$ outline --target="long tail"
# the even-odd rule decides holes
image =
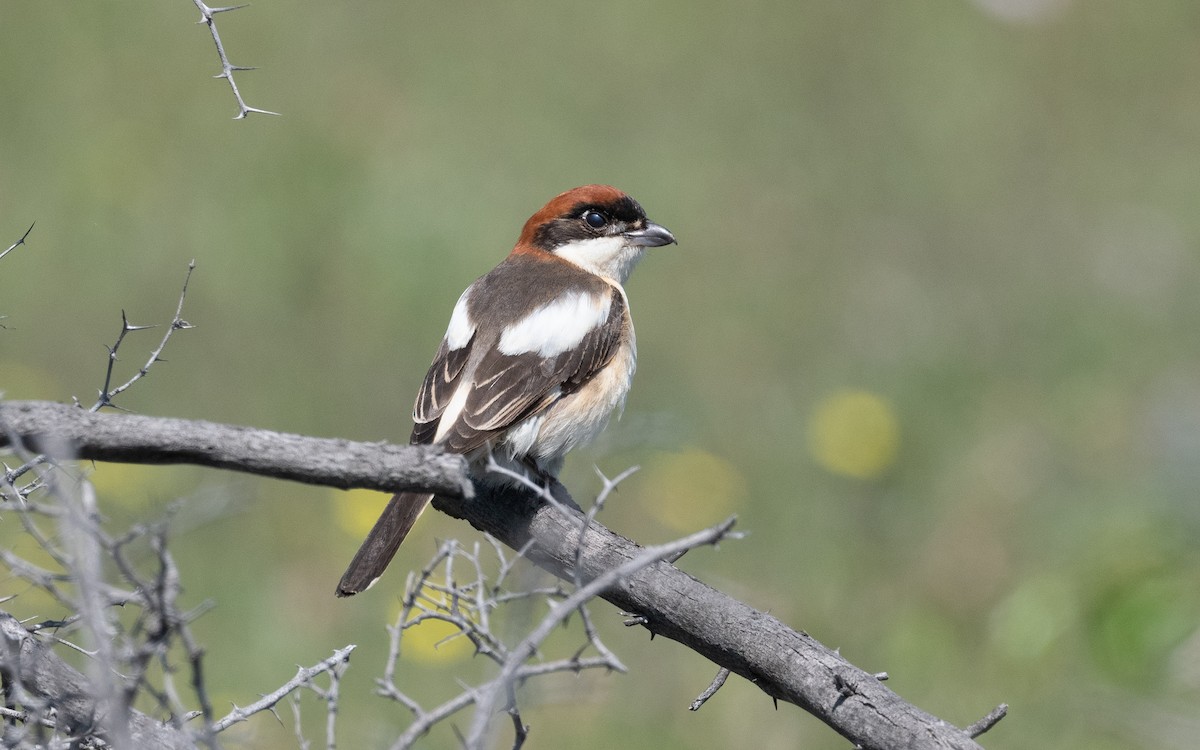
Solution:
[[[380,577],[420,515],[432,498],[432,494],[401,493],[393,496],[355,555],[339,582],[336,592],[337,597],[348,597],[366,590]]]

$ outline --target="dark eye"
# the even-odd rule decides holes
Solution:
[[[593,229],[600,229],[604,227],[608,224],[608,218],[603,214],[594,210],[589,210],[583,214],[583,220]]]

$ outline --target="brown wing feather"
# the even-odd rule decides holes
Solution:
[[[461,374],[470,356],[475,340],[474,333],[466,345],[456,350],[449,350],[447,343],[443,340],[427,373],[415,401],[413,412],[414,428],[409,441],[413,444],[422,444],[431,443],[436,433],[440,417],[454,392]]]
[[[625,299],[616,289],[610,289],[611,301],[608,315],[604,322],[586,334],[579,345],[554,357],[546,358],[535,352],[507,356],[494,347],[485,353],[473,371],[474,386],[458,419],[441,443],[451,452],[468,453],[482,446],[495,435],[526,418],[544,410],[560,398],[580,388],[613,358],[625,332]]]

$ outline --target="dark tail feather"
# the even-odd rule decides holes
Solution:
[[[403,493],[394,495],[358,550],[339,583],[336,592],[337,597],[347,597],[364,591],[378,579],[391,561],[397,550],[433,496],[428,494]]]

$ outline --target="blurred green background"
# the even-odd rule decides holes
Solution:
[[[1061,0],[938,0],[934,2],[282,3],[264,0],[218,21],[233,63],[262,67],[237,77],[249,104],[283,114],[239,121],[209,36],[190,1],[69,3],[8,0],[0,8],[0,247],[37,222],[28,244],[0,262],[0,386],[8,398],[92,401],[124,308],[135,323],[169,321],[189,259],[197,261],[184,316],[197,327],[176,337],[162,365],[120,401],[134,411],[365,440],[406,440],[411,401],[460,290],[505,255],[526,217],[557,191],[601,181],[628,190],[680,243],[652,252],[627,287],[639,329],[639,373],[623,419],[569,462],[564,479],[582,501],[600,488],[593,465],[610,475],[640,464],[603,513],[603,522],[644,543],[663,541],[737,513],[747,539],[685,557],[684,569],[812,634],[865,669],[890,671],[892,688],[927,711],[964,726],[1004,700],[1012,714],[983,739],[988,748],[1192,748],[1200,731],[1200,158],[1200,4]],[[342,747],[384,747],[409,716],[372,694],[406,569],[422,565],[440,538],[478,539],[468,527],[429,513],[385,580],[364,597],[335,602],[332,588],[381,499],[199,470],[100,465],[93,474],[105,508],[120,517],[154,517],[175,497],[187,498],[174,543],[191,603],[216,602],[197,625],[217,706],[247,703],[347,642],[360,644],[343,688]],[[553,678],[527,693],[530,747],[845,747],[827,727],[735,678],[697,714],[684,710],[716,670],[680,646],[623,628],[613,608],[597,605],[596,620],[632,674]],[[461,652],[413,649],[401,672],[422,698],[445,697],[476,668]],[[246,747],[295,747],[290,728],[263,715],[239,731]],[[120,373],[131,374],[158,334],[127,340]],[[43,600],[15,599],[10,610],[53,617]],[[425,745],[456,747],[444,726]],[[316,737],[320,708],[306,705]]]

